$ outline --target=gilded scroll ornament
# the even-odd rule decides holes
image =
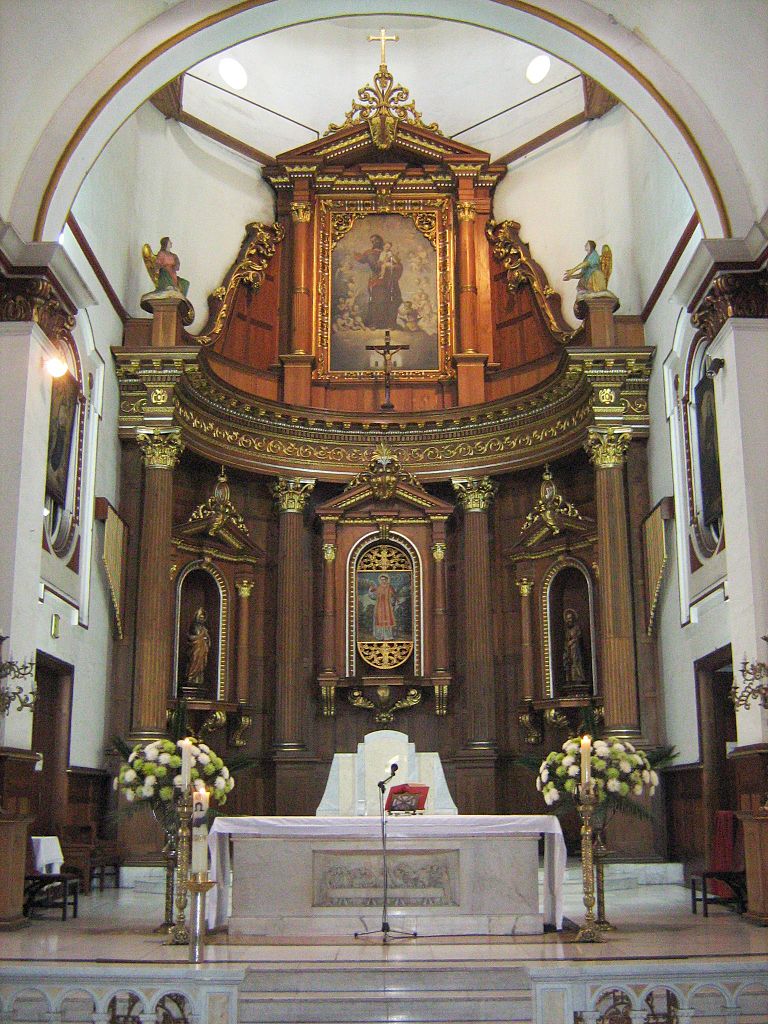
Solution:
[[[187,521],[191,524],[199,523],[205,525],[207,534],[212,537],[234,530],[236,534],[240,534],[247,538],[248,531],[242,515],[238,512],[231,500],[230,486],[223,466],[220,472],[212,495],[194,509]]]
[[[306,507],[311,493],[315,485],[315,479],[281,478],[274,484],[272,489],[277,505],[279,513],[303,513]]]
[[[357,566],[359,571],[370,571],[374,572],[389,571],[412,571],[412,564],[410,558],[402,549],[386,544],[378,544],[365,552],[360,559]]]
[[[167,432],[137,432],[136,440],[141,450],[143,461],[146,468],[159,469],[174,469],[184,448],[184,444],[178,430]]]
[[[0,278],[0,321],[7,322],[27,321],[36,323],[51,340],[69,340],[75,325],[75,317],[58,297],[53,287],[48,281],[38,278],[20,278],[6,279]]]
[[[331,543],[324,543],[322,549],[323,557],[326,562],[332,562],[336,559],[337,550],[335,545]]]
[[[458,501],[465,512],[488,512],[498,487],[488,476],[479,478],[453,478],[452,484],[457,495]]]
[[[377,702],[366,696],[363,690],[358,688],[351,690],[348,695],[348,701],[353,706],[377,711],[373,719],[379,724],[384,725],[391,723],[396,711],[401,710],[418,705],[421,701],[422,697],[421,691],[415,687],[409,688],[403,697],[391,701],[391,688],[386,685],[380,685],[375,691]]]
[[[534,585],[534,580],[529,577],[520,577],[514,581],[520,592],[522,598],[528,598],[532,593]]]
[[[446,556],[447,547],[444,542],[437,542],[432,545],[431,550],[433,558],[436,562],[443,562]]]
[[[486,235],[489,241],[493,255],[506,270],[507,284],[510,291],[514,291],[526,284],[531,287],[536,302],[551,333],[562,344],[566,344],[572,340],[577,331],[571,330],[559,314],[559,298],[549,283],[543,271],[532,259],[528,245],[521,240],[519,234],[520,224],[512,220],[497,221],[489,220],[486,226]],[[556,301],[557,307],[552,308]]]
[[[363,660],[374,668],[384,671],[392,670],[401,666],[407,661],[413,650],[413,641],[357,641],[358,652]]]
[[[691,317],[692,324],[703,332],[710,340],[714,339],[728,318],[750,318],[763,319],[768,318],[768,270],[762,270],[757,273],[722,274],[716,277],[695,313]]]
[[[401,468],[398,455],[386,444],[380,443],[373,451],[367,469],[357,475],[346,487],[345,491],[364,485],[369,486],[374,497],[380,501],[388,500],[394,495],[399,484],[404,483],[422,490],[421,486],[414,476]]]
[[[231,311],[234,295],[242,283],[257,293],[265,279],[267,269],[275,254],[278,245],[284,237],[284,229],[279,223],[267,224],[257,222],[247,224],[245,240],[237,263],[223,283],[211,296],[211,308],[219,303],[212,326],[196,338],[200,345],[211,345],[222,329]]]
[[[526,744],[533,745],[537,745],[541,743],[543,738],[542,731],[539,723],[541,718],[531,709],[518,714],[518,720],[524,733],[524,740]]]
[[[475,204],[469,201],[460,201],[456,203],[456,211],[459,222],[473,222],[476,217],[476,208]]]
[[[522,547],[531,548],[562,533],[585,532],[593,525],[591,520],[583,516],[571,502],[566,501],[560,493],[553,479],[548,464],[544,470],[540,491],[540,497],[525,519],[514,547]]]
[[[415,107],[415,101],[409,101],[409,91],[400,84],[396,84],[386,65],[382,64],[373,79],[373,86],[368,83],[357,92],[359,102],[354,101],[342,124],[330,124],[324,136],[365,122],[368,126],[373,143],[378,149],[387,150],[393,145],[400,125],[410,125],[441,134],[438,125],[424,123],[420,113]]]
[[[632,437],[630,432],[610,428],[604,429],[590,428],[585,448],[594,466],[601,469],[615,468],[623,465]]]

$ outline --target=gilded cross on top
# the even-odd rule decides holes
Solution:
[[[396,35],[387,36],[384,28],[382,27],[378,35],[369,35],[368,41],[376,41],[380,42],[381,48],[381,66],[386,66],[386,54],[385,52],[386,42],[391,41],[399,41],[399,37]]]

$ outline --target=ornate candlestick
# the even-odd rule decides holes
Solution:
[[[615,926],[610,923],[605,916],[604,875],[604,862],[607,851],[604,840],[605,836],[603,828],[594,829],[594,853],[596,884],[597,916],[595,923],[596,930],[603,932],[615,930]]]
[[[579,787],[577,806],[581,822],[581,853],[583,884],[583,900],[585,907],[585,922],[577,934],[575,942],[599,942],[604,940],[596,927],[594,914],[595,898],[595,887],[592,818],[598,802],[594,785],[591,780]]]
[[[186,945],[190,939],[185,919],[188,896],[188,884],[190,849],[192,802],[192,793],[187,787],[179,805],[179,828],[176,848],[177,854],[176,899],[176,920],[171,935],[170,944]]]
[[[206,916],[205,912],[206,902],[206,894],[216,883],[209,880],[207,870],[190,876],[188,886],[191,896],[190,924],[189,935],[189,963],[203,963],[205,958]]]

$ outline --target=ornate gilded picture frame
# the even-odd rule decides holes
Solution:
[[[452,377],[453,331],[453,234],[450,198],[441,196],[391,198],[384,213],[373,199],[335,198],[318,202],[319,251],[315,378],[340,381],[373,378],[382,371],[382,356],[365,346],[384,344],[384,330],[389,330],[393,346],[402,346],[393,358],[392,370],[400,379],[428,381]]]

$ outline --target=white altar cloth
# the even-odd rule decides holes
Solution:
[[[528,815],[498,816],[492,815],[426,816],[396,816],[387,818],[387,836],[389,840],[457,839],[463,837],[545,835],[544,866],[544,922],[561,930],[563,915],[563,886],[566,863],[566,848],[559,820],[553,815]],[[213,822],[208,841],[211,863],[210,877],[216,884],[208,895],[207,914],[208,928],[224,925],[228,918],[227,889],[230,873],[229,836],[293,838],[331,840],[347,838],[379,842],[381,835],[380,819],[372,817],[218,817]]]

